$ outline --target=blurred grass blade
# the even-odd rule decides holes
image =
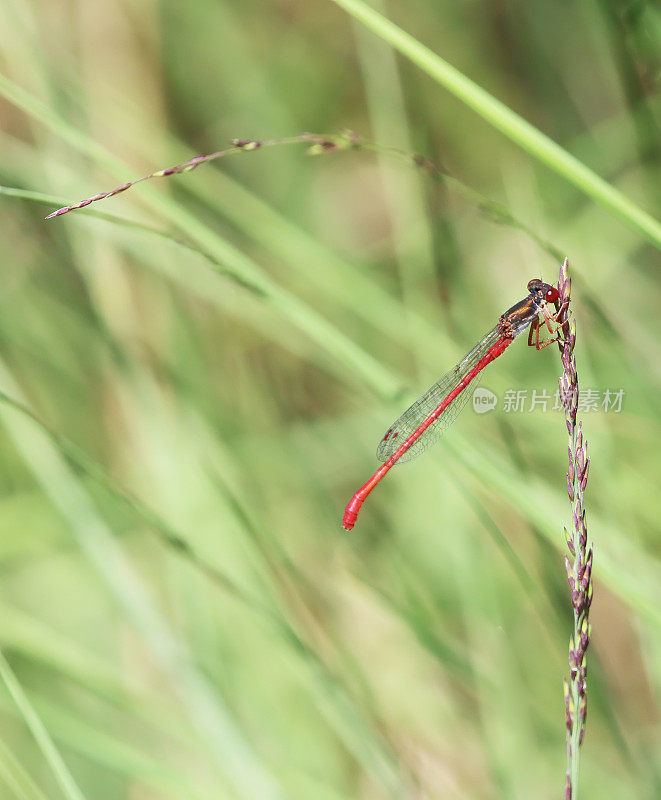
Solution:
[[[20,800],[49,800],[37,786],[21,765],[16,757],[9,749],[4,742],[0,741],[0,779],[4,779],[5,783],[10,787],[16,797]]]
[[[215,259],[222,263],[227,271],[241,281],[259,291],[281,315],[308,337],[337,364],[337,377],[351,380],[361,373],[378,395],[392,398],[400,389],[400,384],[380,363],[307,304],[274,281],[255,261],[214,231],[176,201],[145,184],[140,196],[155,210],[177,228],[187,234]],[[127,167],[104,148],[57,116],[44,104],[0,73],[0,94],[27,114],[56,132],[81,151],[92,157],[121,179],[127,172]]]
[[[311,691],[315,696],[322,713],[337,730],[347,748],[356,755],[366,772],[373,775],[375,781],[383,784],[394,798],[404,793],[404,778],[399,773],[396,761],[356,708],[351,697],[329,671],[326,665],[298,634],[283,615],[273,607],[271,611],[246,595],[216,568],[207,566],[182,539],[178,551],[217,584],[223,584],[237,597],[270,621],[302,660],[307,669],[301,673],[301,681],[307,681]],[[119,499],[126,503],[167,541],[178,538],[157,515],[114,486],[103,470],[71,443],[52,433],[27,407],[0,392],[0,400],[36,425],[62,457],[73,464]]]
[[[230,710],[190,657],[185,643],[178,637],[151,598],[145,586],[95,506],[84,485],[71,470],[47,435],[22,413],[4,404],[0,410],[1,418],[22,457],[69,526],[78,545],[98,571],[113,594],[119,606],[141,634],[158,664],[169,677],[172,691],[178,694],[191,719],[214,754],[221,770],[240,796],[279,800],[284,796],[267,766],[263,764],[236,722]],[[6,366],[0,362],[1,382],[19,397],[21,392]]]
[[[563,177],[622,221],[661,248],[661,224],[655,219],[560,146],[489,93],[399,27],[360,0],[332,0],[390,44],[505,135],[555,172]]]
[[[103,718],[90,720],[85,717],[79,717],[66,702],[54,703],[35,695],[33,702],[50,730],[54,731],[59,742],[69,750],[108,770],[117,775],[125,777],[134,789],[137,784],[159,792],[158,797],[192,800],[209,800],[217,795],[197,786],[195,781],[177,765],[176,761],[165,763],[163,759],[143,750],[125,730],[119,733],[107,732]],[[23,795],[33,800],[45,800],[44,795],[32,793]],[[5,702],[0,701],[1,712],[16,715],[16,711],[5,707]],[[2,772],[3,751],[0,744],[0,776]],[[172,746],[179,747],[183,744],[176,740]],[[229,800],[235,800],[235,795],[227,795]]]
[[[445,442],[445,446],[453,458],[476,475],[482,484],[491,486],[523,514],[555,548],[561,550],[564,541],[559,539],[553,523],[555,516],[549,516],[548,510],[558,508],[562,497],[538,477],[518,475],[507,462],[494,451],[484,447],[477,449],[474,444],[465,439],[459,445],[459,436]],[[600,578],[628,603],[657,626],[661,626],[661,565],[658,560],[649,554],[643,554],[595,511],[593,525],[600,530]],[[629,566],[627,570],[620,569],[623,562]]]
[[[64,795],[71,800],[85,800],[85,796],[81,792],[45,727],[27,698],[3,654],[0,650],[0,675],[27,725],[35,739],[46,760],[50,766]]]

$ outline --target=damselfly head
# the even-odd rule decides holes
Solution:
[[[527,288],[530,293],[536,295],[536,300],[554,303],[558,300],[559,294],[558,289],[549,284],[545,283],[539,279],[532,279],[528,284]]]

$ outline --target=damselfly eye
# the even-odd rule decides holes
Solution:
[[[545,300],[548,302],[553,303],[559,298],[559,293],[557,289],[552,287],[545,293]]]

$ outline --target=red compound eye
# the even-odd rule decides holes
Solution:
[[[555,303],[559,296],[559,293],[557,289],[552,287],[545,293],[545,300],[550,303]]]

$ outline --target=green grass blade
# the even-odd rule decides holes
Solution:
[[[0,416],[17,448],[59,511],[67,521],[79,546],[101,574],[127,616],[144,637],[157,661],[170,677],[173,691],[178,693],[196,727],[205,738],[230,782],[235,785],[238,795],[245,797],[257,796],[278,800],[284,796],[268,768],[264,767],[221,697],[191,659],[185,645],[162,616],[143,583],[97,510],[91,497],[46,434],[31,421],[8,406],[2,406]],[[5,364],[0,364],[0,379],[17,394],[21,393]],[[72,800],[81,799],[70,794]]]
[[[46,760],[49,764],[65,796],[71,800],[85,800],[73,777],[45,727],[26,696],[3,654],[0,651],[0,675],[27,725],[35,739]]]
[[[556,143],[458,70],[396,25],[360,0],[332,0],[390,44],[506,136],[602,206],[619,219],[661,248],[661,226],[659,222]]]
[[[13,791],[13,795],[21,800],[48,800],[45,796],[22,766],[17,758],[4,742],[0,741],[0,776],[8,787]]]

